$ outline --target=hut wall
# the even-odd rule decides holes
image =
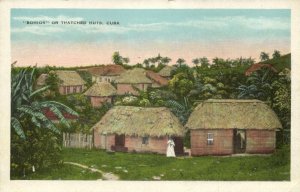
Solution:
[[[112,98],[110,97],[91,97],[91,103],[93,107],[98,107],[102,106],[103,103],[110,103],[112,102]]]
[[[111,146],[115,145],[115,135],[104,135],[97,132],[97,130],[94,130],[94,146],[95,148],[106,149],[111,150]]]
[[[79,93],[83,92],[84,88],[84,86],[82,85],[79,85],[75,86],[60,86],[59,89],[59,93],[62,95],[72,94],[75,93]]]
[[[152,85],[147,83],[146,84],[140,83],[142,84],[117,84],[117,93],[118,95],[122,95],[126,93],[130,93],[134,95],[138,95],[138,93],[135,89],[134,91],[133,85],[134,86],[141,90],[148,90],[146,89]]]
[[[246,133],[246,153],[270,153],[274,152],[276,143],[276,134],[275,130],[247,130]]]
[[[233,130],[231,129],[224,129],[210,130],[203,129],[199,130],[191,130],[191,154],[192,156],[211,155],[225,155],[232,154],[233,152]],[[213,135],[213,143],[212,145],[208,145],[208,133],[212,133]]]
[[[150,152],[162,154],[166,154],[168,137],[149,137],[148,142],[148,144],[142,144],[142,137],[132,136],[126,136],[125,139],[125,147],[127,147],[129,152],[134,152],[132,151],[141,152]]]

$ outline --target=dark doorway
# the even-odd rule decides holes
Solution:
[[[184,154],[183,143],[183,138],[181,137],[173,137],[173,142],[174,140],[175,145],[174,149],[175,153],[176,156],[180,156]]]
[[[234,129],[234,134],[232,135],[234,135],[233,139],[234,149],[234,153],[245,153],[246,147],[246,131],[242,129]]]
[[[124,147],[125,145],[125,135],[123,134],[121,135],[115,135],[115,146],[117,146]]]

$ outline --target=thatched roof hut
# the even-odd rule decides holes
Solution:
[[[177,69],[173,66],[165,66],[164,68],[160,70],[158,74],[162,76],[163,77],[170,77],[171,75],[172,70],[173,70]]]
[[[63,86],[67,86],[82,85],[86,84],[86,83],[76,71],[60,70],[55,71],[55,72],[60,80],[61,80],[61,85]]]
[[[168,109],[164,107],[152,108],[148,108],[128,106],[115,106],[106,113],[99,122],[92,127],[93,130],[94,128],[97,132],[111,134],[122,134],[132,136],[141,136],[139,137],[148,136],[160,137],[167,136],[184,136],[184,128],[180,123],[177,117]]]
[[[116,90],[110,83],[106,82],[100,82],[96,83],[85,92],[84,95],[88,96],[99,97],[104,97],[116,95],[117,91]]]
[[[267,105],[263,102],[258,100],[234,100],[226,99],[220,100],[210,99],[199,104],[194,110],[185,126],[189,129],[231,129],[235,128],[242,129],[274,129],[283,128],[277,116],[273,110]]]
[[[151,84],[153,82],[148,78],[147,78],[146,74],[146,70],[145,70],[141,68],[135,68],[131,70],[128,70],[120,75],[116,80],[117,83],[135,84],[138,84],[147,83]]]
[[[46,83],[46,79],[48,78],[48,74],[42,74],[37,78],[36,83],[38,86],[44,86]]]

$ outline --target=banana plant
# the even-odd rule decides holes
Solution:
[[[51,111],[58,117],[59,121],[69,127],[70,125],[63,115],[63,111],[75,116],[79,114],[67,106],[61,103],[54,101],[40,101],[35,97],[49,88],[49,86],[45,86],[38,89],[34,89],[34,85],[35,75],[36,68],[27,68],[20,70],[17,74],[13,74],[11,80],[11,127],[21,138],[26,139],[24,131],[24,127],[27,126],[21,123],[24,118],[29,118],[34,125],[38,128],[46,128],[51,131],[59,134],[60,132],[56,125],[43,113],[46,109]]]

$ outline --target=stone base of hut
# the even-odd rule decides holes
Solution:
[[[168,137],[150,137],[146,138],[135,136],[124,136],[124,141],[121,136],[115,135],[103,135],[95,133],[94,136],[94,146],[97,148],[116,151],[128,152],[149,153],[166,154]],[[175,145],[175,151],[176,155],[183,155],[183,140],[181,137],[177,137],[174,139]]]
[[[261,154],[265,154],[274,152],[275,148],[276,140],[276,132],[273,130],[262,130],[256,129],[258,130],[251,129],[245,130],[245,145],[243,150],[236,150],[235,131],[234,129],[215,129],[211,130],[207,129],[199,129],[195,130],[191,130],[191,156],[218,155],[228,155],[236,153],[244,153]],[[211,139],[208,139],[208,134],[212,135]]]

